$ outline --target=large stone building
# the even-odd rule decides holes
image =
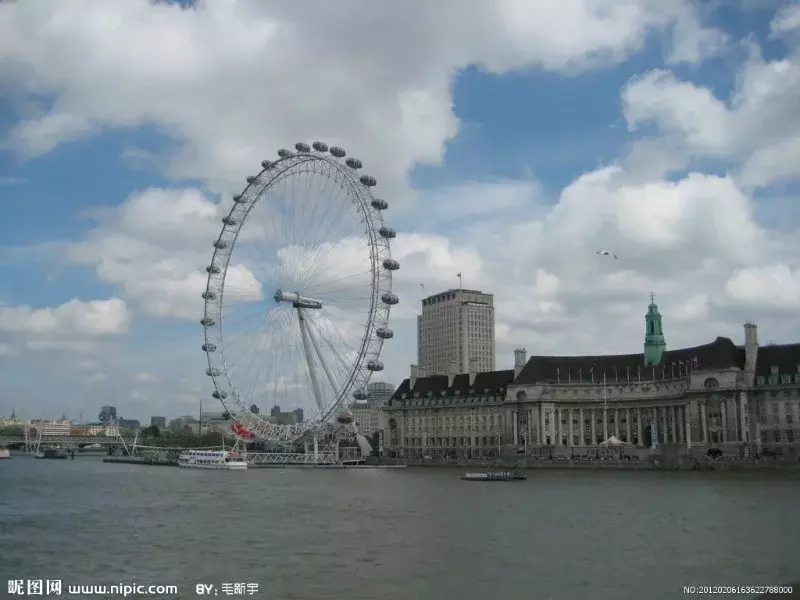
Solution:
[[[384,382],[370,382],[367,386],[368,397],[366,401],[354,403],[349,407],[354,417],[355,424],[360,434],[369,440],[375,433],[386,429],[384,408],[392,396],[395,390],[395,386]]]
[[[473,361],[479,371],[493,371],[495,367],[495,337],[493,295],[474,290],[460,289],[451,289],[422,300],[422,314],[417,317],[418,365],[423,372],[434,376],[449,373],[454,363],[457,373],[467,373]]]
[[[645,319],[644,352],[637,354],[596,356],[533,356],[528,359],[524,350],[515,351],[515,370],[421,377],[413,365],[411,377],[402,382],[386,408],[388,429],[387,446],[393,453],[411,458],[430,456],[484,456],[500,451],[510,452],[582,454],[614,436],[632,453],[654,447],[681,452],[702,451],[713,446],[732,453],[753,453],[766,445],[792,449],[797,445],[800,414],[800,344],[758,346],[756,324],[745,323],[743,346],[721,336],[706,345],[668,351],[657,305],[652,298]]]

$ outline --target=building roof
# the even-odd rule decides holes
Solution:
[[[756,375],[761,376],[769,376],[771,367],[778,367],[778,374],[788,374],[793,375],[798,373],[798,365],[800,365],[800,343],[793,344],[769,345],[759,347],[757,358]]]
[[[455,375],[452,386],[448,386],[449,379],[447,375],[437,375],[417,378],[413,390],[410,387],[410,380],[405,378],[395,391],[389,402],[390,406],[395,400],[401,399],[402,394],[419,393],[421,397],[426,397],[429,391],[441,398],[441,392],[446,391],[445,397],[466,394],[470,388],[482,394],[487,389],[489,393],[502,392],[514,379],[514,370],[502,370],[481,373],[477,373],[472,386],[469,385],[469,374],[461,374]]]
[[[704,345],[664,352],[660,365],[655,367],[644,366],[644,353],[617,355],[591,356],[532,356],[527,363],[514,383],[519,384],[582,382],[602,381],[604,375],[609,382],[639,379],[640,375],[643,380],[668,379],[673,377],[673,368],[677,376],[680,370],[680,364],[687,365],[694,369],[721,369],[735,367],[744,368],[744,353],[738,349],[729,338],[718,337],[715,341]]]

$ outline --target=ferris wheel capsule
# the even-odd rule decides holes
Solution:
[[[337,421],[342,424],[349,424],[355,422],[355,417],[351,411],[345,411],[340,413],[337,417]]]

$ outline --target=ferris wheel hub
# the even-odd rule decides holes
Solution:
[[[323,307],[322,302],[312,298],[302,296],[297,292],[292,292],[288,293],[278,288],[274,296],[275,302],[284,302],[291,303],[294,308],[316,309],[320,309]]]

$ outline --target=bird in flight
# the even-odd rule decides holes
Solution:
[[[615,259],[617,259],[618,258],[616,254],[610,251],[606,250],[599,250],[595,252],[597,253],[596,254],[603,256],[611,256]]]

